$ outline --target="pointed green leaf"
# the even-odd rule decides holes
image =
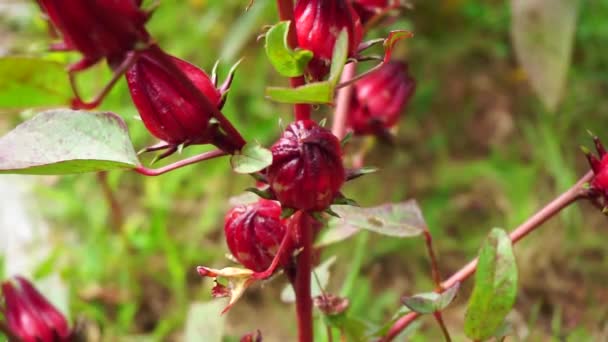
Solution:
[[[515,301],[517,290],[517,282],[518,276],[515,258],[513,254],[511,241],[504,230],[495,228],[490,233],[480,250],[478,264],[475,276],[475,285],[466,311],[464,331],[466,335],[473,340],[484,340],[490,338],[501,326],[505,317],[510,311]]]
[[[274,87],[267,87],[265,92],[266,96],[275,101],[283,103],[288,103],[292,104],[299,103],[322,104],[332,103],[334,98],[335,88],[339,80],[348,56],[348,34],[346,30],[342,30],[339,35],[335,43],[329,79],[325,81],[310,83],[296,88]]]
[[[128,134],[127,128],[123,120],[115,114],[107,112],[94,113],[90,112],[67,110],[52,110],[41,113],[20,125],[0,139],[0,173],[43,174],[70,174],[136,167],[139,163]]]
[[[435,292],[422,293],[409,297],[402,298],[403,304],[412,311],[422,314],[430,314],[445,309],[453,300],[459,288],[460,283],[456,283],[455,285],[440,294]]]
[[[424,231],[426,224],[422,215],[420,208],[415,200],[410,200],[405,202],[384,204],[376,207],[366,208],[347,206],[333,206],[330,208],[341,217],[334,220],[330,220],[329,225],[329,229],[341,229],[345,227],[350,227],[368,230],[385,235],[399,237],[410,237],[419,235]]]
[[[265,95],[274,101],[282,103],[294,104],[297,103],[322,104],[327,104],[332,102],[334,89],[332,85],[329,81],[310,83],[296,88],[276,87],[267,87],[266,90]]]
[[[258,172],[272,164],[272,152],[259,144],[254,142],[249,142],[242,149],[231,157],[231,164],[234,171],[238,173],[246,174]]]
[[[68,105],[73,96],[65,69],[65,65],[57,62],[39,58],[19,57],[2,57],[0,60],[0,84],[0,109],[12,109],[42,107],[49,107],[59,105]]]
[[[287,77],[294,77],[303,75],[308,62],[312,59],[313,55],[311,51],[298,49],[294,51],[289,45],[287,39],[290,25],[290,21],[282,21],[272,27],[267,31],[265,39],[265,51],[271,63],[280,74]]]

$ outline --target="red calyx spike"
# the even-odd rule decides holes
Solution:
[[[2,296],[4,299],[4,307],[2,310],[9,333],[24,342],[46,342],[69,341],[71,337],[72,333],[64,316],[37,291],[30,282],[20,276],[13,279],[2,283]]]
[[[345,172],[342,162],[342,154],[339,140],[328,130],[320,126],[316,122],[309,120],[299,120],[289,125],[281,137],[272,147],[273,163],[267,170],[267,176],[269,184],[277,199],[284,207],[302,210],[322,211],[327,209],[339,193],[341,187],[345,181]]]
[[[594,176],[590,183],[592,192],[603,198],[603,205],[604,207],[608,206],[608,154],[598,137],[594,137],[594,142],[598,155],[597,157],[588,151],[584,152],[594,173]]]
[[[234,257],[245,267],[256,272],[261,272],[266,270],[271,264],[276,254],[287,231],[285,223],[280,217],[281,213],[281,207],[277,202],[268,200],[260,199],[257,203],[235,207],[226,214],[224,227],[226,239],[229,248]],[[293,253],[284,253],[285,259],[279,263],[284,264]]]
[[[408,73],[408,65],[402,62],[392,61],[354,83],[354,92],[351,102],[351,111],[347,118],[347,125],[358,135],[374,134],[381,135],[388,129],[396,125],[402,112],[415,92],[416,82]]]
[[[308,72],[314,80],[321,80],[327,75],[332,57],[335,43],[339,34],[343,29],[347,30],[349,38],[349,57],[354,56],[361,41],[363,32],[360,20],[349,1],[343,0],[297,0],[294,11],[295,24],[299,47],[312,51],[314,55],[308,66]]]

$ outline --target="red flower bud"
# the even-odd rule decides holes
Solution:
[[[106,57],[111,65],[119,63],[124,57],[126,53],[134,49],[137,42],[147,42],[150,38],[144,26],[150,14],[140,9],[141,0],[38,0],[40,7],[48,16],[52,24],[61,34],[63,38],[63,42],[54,46],[54,50],[78,50],[84,55],[83,59],[71,67],[72,70],[81,70],[95,63]]]
[[[359,16],[363,24],[364,24],[368,21],[374,16],[386,10],[389,6],[389,0],[352,0],[352,5],[355,10]]]
[[[69,341],[71,334],[67,321],[63,315],[53,306],[25,279],[21,277],[14,277],[16,279],[2,283],[2,293],[4,300],[4,307],[2,310],[5,317],[6,324],[10,334],[18,338],[24,342],[46,342]]]
[[[271,264],[275,256],[286,233],[286,229],[285,222],[280,218],[281,212],[281,207],[277,202],[268,200],[261,199],[256,203],[247,205],[237,206],[228,212],[225,218],[225,234],[227,243],[230,250],[234,257],[244,266],[249,269],[257,272],[261,272],[267,269]],[[291,253],[284,254],[287,258]]]
[[[327,209],[338,193],[345,180],[345,172],[342,162],[340,141],[328,130],[319,126],[316,122],[309,120],[301,120],[290,124],[277,142],[272,146],[273,162],[267,171],[268,182],[277,199],[285,207],[303,210],[321,211]]]
[[[589,152],[586,152],[586,156],[594,173],[594,176],[590,183],[592,191],[604,199],[604,206],[608,206],[608,154],[603,145],[597,137],[594,137],[594,141],[599,158]]]
[[[349,114],[347,123],[353,130],[355,134],[379,134],[398,123],[400,115],[414,93],[416,84],[415,80],[408,74],[408,65],[402,62],[392,61],[354,83],[354,93],[351,102],[351,110]]]
[[[158,49],[143,51],[134,65],[130,67],[126,74],[127,81],[133,101],[138,110],[143,122],[151,134],[173,146],[184,144],[198,144],[211,142],[210,120],[212,114],[202,108],[192,92],[184,86],[165,64],[168,58],[157,58]],[[207,74],[195,66],[175,57],[171,57],[176,66],[183,72],[209,101],[219,108],[222,103],[222,94],[214,85]]]
[[[352,7],[349,1],[343,0],[297,0],[294,11],[296,30],[299,47],[313,52],[314,57],[308,65],[308,72],[314,80],[320,80],[328,73],[335,43],[339,34],[343,29],[347,30],[349,38],[349,56],[354,56],[362,38],[362,27],[359,17]]]

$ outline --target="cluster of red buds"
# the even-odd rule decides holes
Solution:
[[[38,292],[30,282],[18,276],[1,284],[2,285],[2,295],[0,299],[0,313],[4,317],[4,321],[0,320],[0,331],[4,332],[11,340],[26,342],[61,342],[70,341],[73,335],[66,319],[61,312],[48,302],[48,300]]]
[[[593,137],[598,156],[593,155],[589,150],[585,149],[585,153],[594,174],[594,176],[590,182],[589,197],[597,203],[605,213],[608,213],[608,153],[597,136]]]
[[[152,12],[141,9],[142,0],[84,0],[80,1],[56,0],[38,0],[39,5],[57,31],[61,34],[63,41],[52,46],[52,50],[76,50],[82,53],[83,59],[68,68],[76,97],[72,104],[74,108],[91,109],[98,106],[115,82],[125,73],[132,99],[144,124],[152,135],[162,142],[143,151],[167,150],[158,159],[165,157],[186,146],[196,144],[212,144],[229,154],[242,147],[242,141],[226,133],[226,127],[216,120],[226,98],[234,73],[234,67],[224,83],[218,87],[215,74],[210,77],[203,71],[195,66],[165,53],[153,40],[145,29],[145,25]],[[86,103],[81,100],[74,82],[73,73],[87,68],[105,58],[115,74],[112,80],[92,102]]]
[[[364,135],[368,134],[383,135],[385,131],[397,124],[400,116],[415,91],[416,82],[409,74],[407,64],[399,61],[391,61],[354,83],[354,93],[351,99],[351,110],[347,119],[348,126],[358,135]]]
[[[350,57],[354,57],[361,42],[363,33],[360,19],[349,1],[345,0],[320,1],[316,0],[297,0],[294,11],[295,23],[299,47],[313,52],[314,56],[308,65],[308,73],[313,80],[321,80],[327,75],[332,58],[334,46],[340,32],[345,29],[349,38],[348,51]]]
[[[77,98],[73,102],[73,107],[88,109],[98,106],[109,89],[133,60],[134,51],[151,44],[151,38],[144,26],[153,12],[140,9],[142,0],[83,0],[79,1],[65,0],[38,0],[39,5],[48,18],[53,27],[58,31],[62,38],[62,42],[51,45],[51,51],[79,51],[83,56],[81,60],[69,66],[68,69]],[[83,102],[79,96],[74,83],[73,77],[74,73],[84,70],[97,63],[102,59],[106,59],[110,67],[115,73],[112,81],[96,99],[89,103]]]

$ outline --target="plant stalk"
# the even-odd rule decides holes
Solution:
[[[344,84],[349,83],[346,86],[338,90],[336,104],[332,125],[332,133],[339,139],[343,139],[346,133],[346,122],[350,108],[351,98],[353,94],[353,88],[350,84],[350,80],[355,76],[356,70],[356,63],[347,63],[344,67],[340,82]]]
[[[438,264],[435,252],[433,247],[432,240],[432,236],[428,228],[425,228],[423,232],[427,249],[431,262],[431,270],[432,278],[436,287],[434,291],[442,292],[443,290],[441,283],[441,278]]]
[[[115,193],[110,186],[107,177],[107,171],[97,172],[98,183],[99,182],[102,189],[103,194],[108,205],[109,213],[113,230],[116,232],[120,231],[124,221],[124,217],[123,215],[122,208],[115,195]]]
[[[544,223],[562,210],[578,200],[585,197],[585,192],[582,186],[593,178],[593,172],[591,170],[585,175],[573,186],[549,203],[511,232],[509,236],[514,245],[515,244],[530,233],[538,228]],[[413,312],[405,315],[395,322],[384,337],[379,340],[385,342],[391,341],[421,315],[417,313]],[[446,289],[451,287],[458,282],[462,282],[467,279],[475,272],[477,265],[477,258],[475,258],[448,279],[441,284],[442,289]]]
[[[296,309],[298,325],[298,342],[313,342],[313,317],[312,312],[313,306],[311,292],[312,257],[313,245],[313,219],[307,212],[298,212],[294,218],[298,220],[298,228],[300,232],[302,250],[297,258],[296,275],[294,285],[294,290],[296,298]]]
[[[294,16],[293,0],[277,0],[277,5],[279,16],[281,21],[290,21],[290,25],[287,38],[287,42],[292,49],[296,49],[298,46]],[[311,118],[311,106],[308,104],[294,104],[294,112],[295,120],[306,120]],[[304,76],[298,76],[296,77],[290,77],[290,86],[294,88],[307,84]]]
[[[441,329],[444,336],[446,342],[451,342],[452,340],[448,330],[444,322],[442,315],[440,311],[437,311],[433,313],[433,315],[435,318]]]

